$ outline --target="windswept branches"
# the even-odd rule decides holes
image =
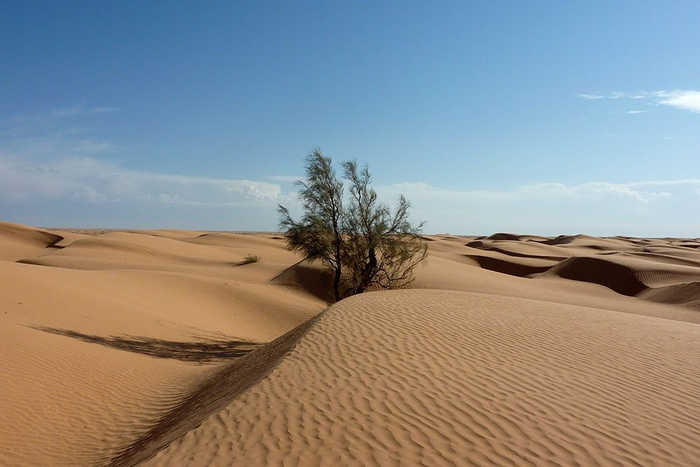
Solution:
[[[285,207],[277,206],[280,217],[279,226],[285,233],[289,249],[302,253],[306,259],[322,261],[334,271],[334,292],[336,300],[341,300],[340,285],[342,274],[342,256],[343,240],[341,228],[343,212],[343,184],[338,180],[330,158],[324,157],[317,148],[307,156],[305,165],[306,181],[296,182],[306,213],[298,223],[294,221]]]
[[[405,285],[412,281],[414,268],[423,261],[427,254],[427,248],[420,238],[422,223],[414,228],[408,219],[410,203],[401,195],[394,214],[387,205],[378,203],[376,191],[370,187],[370,175],[366,165],[359,173],[355,160],[343,163],[345,178],[349,181],[351,198],[346,217],[345,232],[347,236],[347,248],[346,259],[350,276],[348,291],[354,294],[364,292],[368,287],[393,288]]]
[[[306,180],[298,183],[300,197],[306,211],[299,223],[294,221],[286,208],[279,206],[280,228],[285,231],[289,249],[303,253],[306,259],[322,261],[335,272],[334,293],[337,300],[349,295],[361,293],[371,287],[393,288],[405,285],[412,281],[414,269],[426,258],[427,248],[420,238],[422,223],[414,227],[409,220],[410,203],[401,195],[393,214],[389,206],[378,202],[377,192],[371,187],[371,177],[367,166],[359,171],[356,161],[348,161],[342,164],[345,178],[349,185],[349,197],[347,206],[343,206],[343,184],[337,180],[331,159],[323,157],[319,150],[314,150],[306,159]]]

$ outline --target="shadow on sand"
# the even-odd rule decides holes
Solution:
[[[174,407],[164,414],[149,430],[123,448],[118,455],[114,457],[108,465],[112,467],[132,467],[154,456],[171,443],[196,428],[214,413],[218,413],[249,388],[266,377],[318,320],[320,314],[278,338],[243,357],[222,365],[206,380],[192,390]]]
[[[197,363],[211,363],[223,361],[228,359],[241,357],[261,346],[262,344],[237,340],[220,340],[200,342],[178,342],[138,336],[95,336],[69,330],[39,326],[32,326],[32,328],[41,331],[81,340],[85,342],[92,343],[158,358],[164,358]]]

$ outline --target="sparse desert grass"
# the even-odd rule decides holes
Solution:
[[[259,255],[255,254],[248,254],[243,260],[240,264],[243,265],[261,262],[263,260],[262,259]]]

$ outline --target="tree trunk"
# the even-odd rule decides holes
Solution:
[[[340,289],[340,284],[342,272],[340,267],[339,266],[335,268],[335,274],[333,288],[334,286],[334,293],[336,302],[340,301],[342,297],[341,298]]]
[[[374,276],[374,272],[377,266],[377,260],[375,250],[374,248],[369,248],[369,259],[367,264],[365,265],[361,274],[361,279],[359,284],[355,289],[355,294],[364,293],[366,289],[371,283]]]

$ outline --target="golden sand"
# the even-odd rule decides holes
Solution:
[[[553,238],[500,234],[484,238],[429,236],[429,259],[409,291],[373,292],[345,300],[326,310],[330,298],[319,267],[300,262],[279,236],[166,230],[89,232],[48,230],[0,222],[0,461],[0,465],[523,465],[692,465],[700,456],[700,326],[700,242],[695,239],[649,239],[570,236]],[[248,263],[248,255],[258,255],[263,261]]]

